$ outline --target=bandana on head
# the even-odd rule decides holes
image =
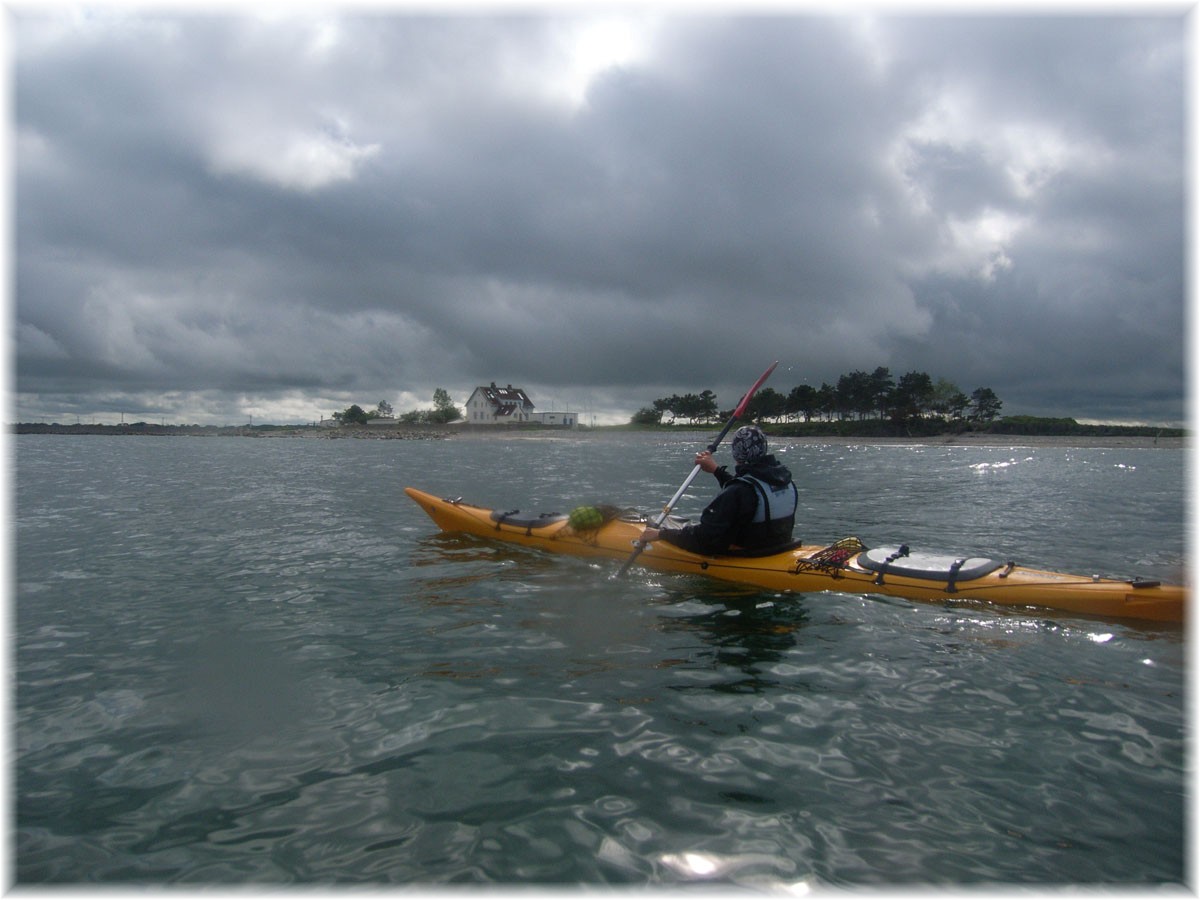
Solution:
[[[738,429],[733,438],[731,444],[732,455],[735,462],[739,464],[751,462],[767,454],[767,443],[765,435],[757,426],[749,425]]]

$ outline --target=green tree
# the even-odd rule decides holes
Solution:
[[[652,407],[644,407],[634,414],[630,419],[630,423],[636,425],[657,425],[661,424],[663,410]]]
[[[838,410],[844,417],[852,413],[862,420],[876,408],[873,378],[865,372],[856,370],[840,377],[836,390]]]
[[[440,387],[435,389],[433,397],[434,409],[430,416],[431,421],[444,424],[456,421],[462,417],[462,412],[446,390]]]
[[[681,409],[686,405],[684,400],[679,394],[674,394],[669,397],[656,401],[654,405],[663,407],[664,414],[669,415],[670,419],[669,424],[674,424],[675,419],[681,415]]]
[[[353,404],[345,410],[339,413],[335,412],[332,417],[343,425],[360,424],[366,424],[371,417],[358,404]]]
[[[893,420],[903,423],[918,418],[928,410],[934,391],[932,380],[928,373],[912,371],[902,375],[891,394],[890,404]]]
[[[1002,402],[991,388],[976,388],[971,397],[972,410],[969,417],[973,421],[986,423],[995,419],[998,415],[1002,406]]]
[[[694,425],[703,415],[705,406],[699,395],[689,393],[675,398],[677,402],[674,410],[677,415],[687,419]]]
[[[873,400],[874,408],[880,419],[886,418],[888,406],[888,399],[896,384],[887,367],[877,367],[870,377],[870,389]]]
[[[818,394],[816,389],[809,385],[803,384],[793,388],[788,394],[785,409],[788,416],[803,416],[805,422],[809,422],[818,409]]]
[[[745,418],[752,421],[764,421],[770,419],[777,419],[785,415],[787,410],[787,397],[770,387],[763,387],[752,397],[745,413]]]
[[[393,412],[393,406],[385,400],[381,400],[378,404],[375,413],[376,417],[382,417],[391,416]]]
[[[711,390],[706,390],[699,394],[689,393],[682,395],[674,394],[669,397],[653,400],[653,410],[658,413],[660,422],[663,415],[670,415],[669,424],[673,424],[677,418],[687,419],[694,424],[699,421],[709,421],[718,414],[717,405],[715,396]]]
[[[840,376],[835,387],[823,381],[818,389],[802,383],[785,395],[768,386],[759,390],[747,406],[745,418],[756,421],[796,420],[801,415],[807,423],[816,418],[828,421],[857,417],[860,421],[876,416],[882,420],[890,417],[896,425],[908,426],[923,418],[938,420],[969,418],[972,422],[992,422],[999,414],[1002,404],[991,389],[979,388],[969,398],[950,380],[938,377],[936,383],[927,372],[911,371],[894,380],[888,368],[880,366],[869,372],[855,370]],[[733,410],[718,411],[714,394],[707,390],[698,395],[690,393],[654,400],[652,406],[641,409],[630,419],[633,424],[661,424],[667,417],[671,425],[680,417],[695,422],[728,417]]]
[[[930,409],[940,416],[952,418],[961,418],[965,409],[970,404],[970,399],[953,383],[944,378],[939,378],[933,387],[933,392],[930,404]]]
[[[817,392],[817,407],[819,411],[827,420],[831,419],[837,407],[837,403],[836,388],[823,381]]]
[[[654,411],[658,413],[658,422],[661,424],[664,415],[670,415],[670,421],[666,424],[673,424],[675,416],[673,409],[673,399],[678,399],[677,398],[662,398],[654,400],[652,407]]]

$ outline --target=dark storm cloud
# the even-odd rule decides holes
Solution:
[[[1183,417],[1183,19],[1179,17],[860,18],[789,15],[667,17],[654,23],[639,54],[594,74],[583,102],[567,95],[569,38],[581,19],[528,16],[339,15],[325,17],[21,15],[15,20],[17,414],[101,414],[124,403],[191,420],[189,405],[219,419],[254,409],[259,419],[295,420],[406,393],[426,404],[436,385],[464,400],[475,383],[520,382],[540,400],[550,394],[626,415],[664,393],[711,388],[728,407],[771,359],[782,359],[777,390],[881,365],[996,389],[1008,412],[1173,420]]]

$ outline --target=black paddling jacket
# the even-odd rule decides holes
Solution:
[[[659,538],[691,552],[707,555],[717,555],[732,549],[764,551],[782,547],[792,541],[798,495],[790,471],[771,455],[765,455],[748,464],[738,465],[731,476],[723,465],[713,473],[722,489],[702,513],[699,523],[676,529],[662,529]]]

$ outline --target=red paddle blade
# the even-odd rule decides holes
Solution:
[[[748,405],[753,396],[772,373],[778,364],[776,360],[760,377],[743,398],[733,413],[733,418],[740,418]]]

